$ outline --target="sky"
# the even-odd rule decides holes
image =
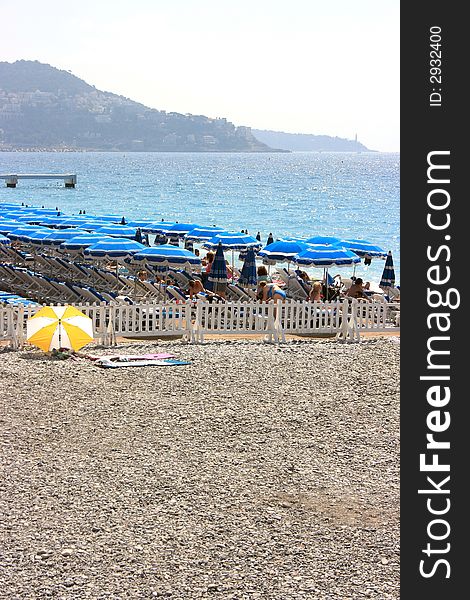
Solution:
[[[2,27],[0,39],[0,60],[11,62],[21,59],[37,60],[68,71],[102,90],[117,93],[156,109],[225,118],[237,125],[295,133],[327,135],[359,140],[371,149],[395,153],[400,149],[399,130],[399,0],[157,0],[0,0]]]

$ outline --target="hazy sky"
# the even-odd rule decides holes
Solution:
[[[0,42],[0,60],[13,61],[19,59],[38,60],[71,72],[100,89],[117,93],[158,109],[226,118],[236,124],[281,131],[332,135],[352,139],[356,135],[369,148],[384,151],[399,151],[399,0],[73,0],[0,0],[1,27]]]

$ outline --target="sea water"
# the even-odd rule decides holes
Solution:
[[[16,189],[0,188],[0,201],[22,202],[59,209],[67,214],[76,214],[81,210],[89,214],[114,214],[125,216],[127,220],[140,219],[192,222],[205,226],[217,225],[231,231],[246,229],[254,237],[259,231],[264,244],[270,232],[274,237],[323,235],[364,239],[392,251],[397,283],[399,283],[399,153],[324,153],[302,152],[273,154],[269,153],[169,153],[1,152],[0,157],[0,173],[77,173],[77,188],[66,189],[62,181],[46,180],[20,180]],[[368,267],[361,263],[356,269],[356,275],[379,283],[385,261],[374,258]],[[351,275],[352,267],[331,267],[330,274]],[[312,270],[311,275],[318,275],[319,270]]]

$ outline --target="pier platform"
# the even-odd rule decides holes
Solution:
[[[34,179],[38,180],[45,179],[59,179],[63,180],[66,188],[75,188],[77,180],[77,174],[0,174],[0,180],[2,179],[6,181],[6,186],[10,188],[16,188],[19,179]]]

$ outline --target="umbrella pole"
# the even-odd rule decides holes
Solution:
[[[233,285],[234,275],[234,251],[232,248],[232,268],[231,279]]]
[[[325,276],[326,294],[326,301],[328,301],[329,292],[328,279],[328,268],[326,268],[325,271]]]

